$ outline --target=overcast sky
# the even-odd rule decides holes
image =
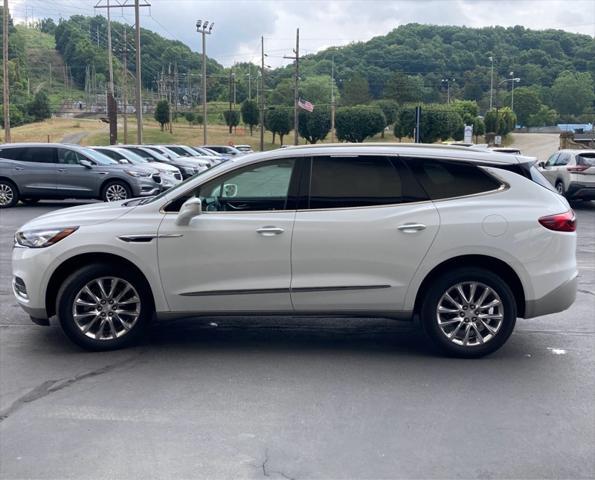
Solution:
[[[520,25],[534,29],[553,28],[595,36],[595,0],[421,0],[411,1],[367,0],[303,0],[299,1],[265,0],[141,0],[151,2],[151,8],[142,8],[141,25],[166,37],[182,41],[195,50],[201,50],[200,38],[195,29],[196,19],[215,21],[213,32],[207,39],[207,54],[226,66],[242,61],[260,62],[260,36],[264,36],[269,65],[278,66],[288,62],[282,55],[290,55],[295,42],[296,27],[300,27],[300,49],[302,54],[313,53],[329,46],[337,46],[382,35],[403,24],[415,23],[477,27],[496,25],[509,26]],[[96,3],[106,5],[108,0],[9,0],[9,5],[18,21],[23,21],[26,16],[40,18],[50,16],[57,18],[80,14],[93,15]],[[133,22],[133,8],[111,10],[113,20]],[[118,2],[132,4],[134,0],[110,0],[111,5]],[[106,10],[96,10],[103,14]]]

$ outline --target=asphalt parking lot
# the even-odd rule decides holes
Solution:
[[[579,291],[576,303],[567,312],[531,320],[520,320],[508,344],[493,355],[479,360],[445,359],[427,349],[420,334],[407,323],[381,319],[273,318],[212,318],[177,321],[155,327],[147,341],[132,349],[106,353],[86,353],[69,343],[58,326],[40,327],[32,324],[13,298],[10,286],[10,253],[15,229],[30,218],[71,204],[42,202],[37,206],[0,210],[0,479],[15,478],[282,478],[595,478],[595,202],[574,205],[578,218]]]

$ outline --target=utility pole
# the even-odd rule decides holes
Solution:
[[[167,84],[168,88],[167,95],[167,100],[170,108],[169,109],[169,131],[171,135],[173,132],[172,119],[173,115],[172,100],[172,92],[171,67],[171,63],[170,61],[168,68]]]
[[[197,20],[196,24],[197,30],[202,36],[202,95],[203,117],[203,145],[207,144],[207,77],[206,60],[206,35],[211,33],[215,22],[211,22],[209,28],[209,21]]]
[[[293,51],[295,56],[291,57],[287,56],[282,57],[286,59],[291,59],[295,61],[295,68],[294,101],[294,145],[298,145],[299,141],[299,136],[298,132],[299,126],[298,104],[299,100],[299,27],[296,31],[296,47]]]
[[[490,105],[489,109],[492,110],[493,106],[493,88],[494,68],[494,60],[493,56],[490,56],[489,59],[491,62],[491,67],[490,88]]]
[[[251,63],[249,63],[248,67],[249,71],[247,75],[248,79],[248,99],[251,100],[252,100],[252,96],[251,91],[252,93],[251,86]]]
[[[3,117],[5,136],[4,134],[4,143],[11,143],[10,120],[10,103],[8,63],[9,20],[8,0],[4,0],[3,5],[3,105]]]
[[[128,74],[127,65],[127,53],[128,49],[127,44],[127,31],[126,26],[124,26],[123,39],[123,77],[122,81],[123,103],[123,119],[124,139],[124,143],[127,144],[128,142],[128,133],[127,110],[128,103],[127,90],[127,78]]]
[[[49,66],[49,84],[50,90],[52,87],[52,64],[50,61]]]
[[[107,9],[107,37],[108,59],[108,64],[109,78],[108,89],[110,95],[114,96],[113,66],[112,51],[111,31],[111,27],[110,0],[106,0],[107,2],[106,11]]]
[[[260,127],[260,150],[264,152],[264,123],[265,101],[265,91],[264,87],[265,83],[265,69],[264,56],[265,58],[264,49],[264,37],[261,36],[261,67],[260,90],[260,115],[259,119]]]
[[[111,0],[99,0],[94,8],[107,8],[109,19],[109,12],[111,8],[134,8],[135,36],[136,58],[135,57],[136,69],[136,89],[135,96],[136,118],[136,143],[143,144],[143,115],[142,94],[141,61],[140,38],[140,7],[149,7],[152,5],[146,0],[130,0],[114,0],[116,5],[110,5]],[[97,42],[99,42],[99,30],[97,30]],[[108,31],[108,42],[111,43],[111,39]],[[103,5],[103,1],[107,1],[107,5]],[[108,29],[110,29],[110,23],[108,20]],[[110,74],[111,72],[111,60],[110,62]],[[110,50],[110,59],[111,57],[111,47]]]
[[[335,107],[334,84],[334,56],[332,57],[331,78],[331,142],[334,142],[335,138],[335,112],[336,108]]]

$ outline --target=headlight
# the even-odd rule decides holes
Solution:
[[[37,229],[16,232],[14,240],[16,246],[35,248],[43,248],[54,244],[65,238],[75,232],[80,227],[72,227],[48,229]]]
[[[147,171],[126,170],[125,170],[125,174],[126,173],[134,177],[149,177],[153,174],[151,172]]]

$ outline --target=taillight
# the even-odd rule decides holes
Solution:
[[[573,173],[579,173],[584,171],[590,168],[590,165],[578,165],[574,166],[567,166],[567,171]]]
[[[566,211],[568,212],[552,215],[546,216],[539,218],[539,223],[546,228],[555,231],[568,232],[572,232],[576,231],[576,217],[573,210]]]

